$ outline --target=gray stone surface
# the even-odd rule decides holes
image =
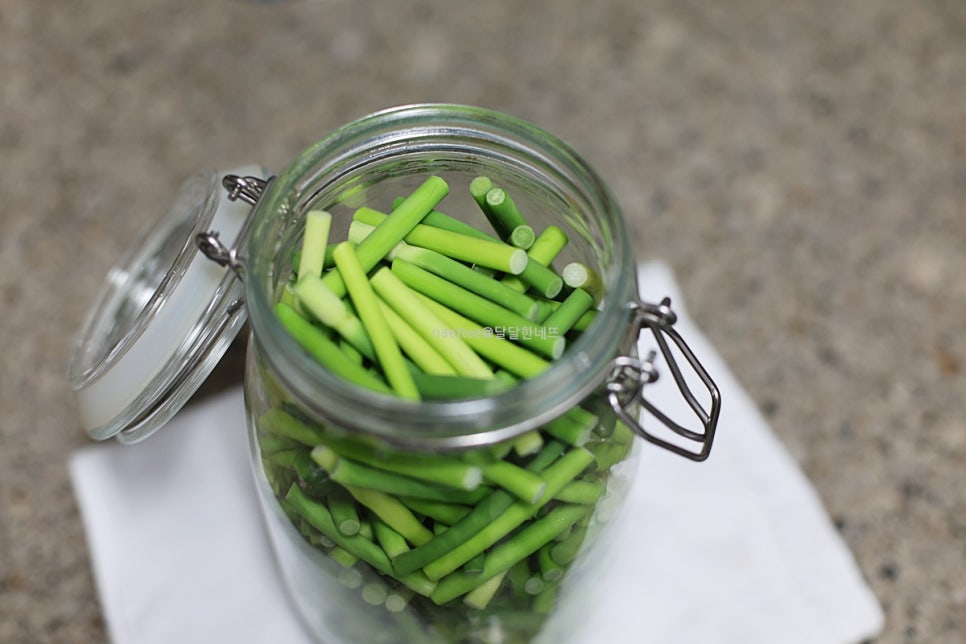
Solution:
[[[888,615],[882,642],[961,642],[966,640],[966,404],[966,335],[966,4],[952,0],[782,3],[748,0],[719,3],[673,0],[439,3],[283,2],[40,2],[5,0],[0,3],[0,526],[0,642],[93,642],[105,639],[82,528],[65,469],[68,453],[87,442],[76,419],[64,374],[74,335],[107,267],[159,211],[169,191],[194,170],[257,161],[276,169],[323,133],[364,113],[394,104],[438,100],[485,105],[527,118],[571,141],[606,177],[629,217],[640,258],[664,257],[676,270],[693,316],[716,344],[816,487]]]

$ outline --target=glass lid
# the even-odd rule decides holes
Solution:
[[[116,436],[123,443],[140,441],[162,426],[183,406],[214,368],[246,320],[243,283],[230,268],[217,264],[198,251],[196,235],[216,230],[224,245],[238,246],[252,206],[242,201],[231,201],[221,182],[226,175],[267,177],[266,170],[254,165],[225,172],[206,172],[190,178],[181,186],[170,209],[150,229],[139,245],[109,271],[100,293],[90,311],[71,358],[68,377],[75,396],[81,422],[90,437],[100,440]]]

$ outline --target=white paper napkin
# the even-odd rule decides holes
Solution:
[[[688,318],[671,271],[659,262],[641,266],[640,279],[644,299],[656,302],[668,294],[679,316],[676,326],[717,382],[724,404],[711,459],[696,464],[652,446],[642,446],[638,475],[608,547],[602,574],[607,578],[593,607],[583,607],[579,623],[566,626],[576,642],[711,644],[849,644],[877,635],[883,624],[882,612],[810,485],[714,349]],[[262,523],[251,476],[241,392],[236,390],[184,411],[157,435],[135,446],[92,445],[79,450],[70,460],[71,475],[85,524],[97,586],[110,636],[116,644],[228,642],[245,644],[310,642],[287,601]],[[662,409],[681,410],[679,398],[666,376],[651,394]]]

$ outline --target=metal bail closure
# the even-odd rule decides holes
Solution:
[[[183,406],[214,368],[246,320],[240,258],[235,250],[227,251],[224,263],[213,263],[197,250],[199,234],[218,247],[225,238],[237,249],[247,234],[253,191],[263,186],[267,171],[257,166],[247,166],[228,173],[205,172],[188,179],[179,190],[170,209],[151,228],[138,246],[110,270],[78,339],[68,372],[82,424],[91,437],[99,440],[115,437],[125,444],[141,440],[160,428]],[[236,192],[222,187],[227,177],[239,175],[249,181]]]
[[[703,461],[709,456],[720,412],[720,394],[717,387],[688,345],[673,326],[677,319],[669,298],[664,298],[659,305],[636,301],[630,305],[636,315],[632,335],[636,341],[645,329],[651,332],[658,349],[650,351],[645,357],[619,356],[612,361],[612,369],[606,385],[607,401],[619,418],[646,440],[692,460]],[[675,384],[688,408],[700,425],[701,431],[686,428],[657,407],[646,397],[647,386],[659,380],[655,363],[660,351]],[[663,437],[647,429],[631,412],[638,404],[672,433]],[[692,387],[699,385],[707,389],[707,406],[703,405]],[[690,373],[686,375],[679,361],[681,357],[690,368]],[[677,358],[668,339],[680,353]]]

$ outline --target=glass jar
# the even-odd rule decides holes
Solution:
[[[238,312],[247,313],[251,331],[244,383],[253,471],[276,557],[295,606],[311,632],[324,642],[521,642],[533,640],[554,620],[580,619],[570,592],[571,579],[593,579],[591,550],[622,501],[635,468],[635,435],[699,461],[709,454],[720,405],[716,387],[676,331],[669,301],[649,305],[638,300],[635,263],[623,217],[602,181],[582,159],[560,140],[525,122],[488,110],[454,105],[415,105],[379,112],[345,126],[313,145],[276,177],[229,175],[223,181],[231,196],[254,205],[232,248],[224,245],[206,220],[190,228],[204,254],[230,269],[198,326],[238,330]],[[471,180],[482,174],[507,191],[535,231],[558,225],[570,240],[553,265],[581,262],[600,274],[604,295],[585,330],[568,336],[565,353],[538,372],[494,393],[452,400],[406,400],[352,384],[319,364],[281,325],[274,308],[293,279],[293,257],[302,243],[307,213],[320,208],[333,214],[332,239],[345,239],[354,210],[363,206],[391,212],[394,199],[409,194],[432,175],[448,184],[447,213],[481,228],[486,222],[468,194]],[[654,362],[660,354],[702,428],[689,430],[662,413],[642,394],[656,375]],[[175,353],[171,361],[190,366],[174,383],[196,382],[199,365],[210,368],[218,353]],[[439,332],[483,335],[509,344],[521,329],[449,326]],[[126,414],[116,426],[90,431],[95,437],[130,436],[132,417],[145,426],[143,414]],[[643,409],[671,431],[665,436],[644,429],[638,418]],[[637,345],[642,330],[652,333],[656,351],[638,358]],[[186,399],[183,388],[152,393],[153,410],[170,398]],[[109,352],[85,341],[87,362]],[[194,334],[209,344],[226,344],[220,333]],[[147,426],[154,429],[173,411],[167,410]],[[707,391],[702,402],[693,392],[695,382]],[[239,281],[244,281],[244,307],[236,296]],[[103,304],[93,326],[104,326]]]

